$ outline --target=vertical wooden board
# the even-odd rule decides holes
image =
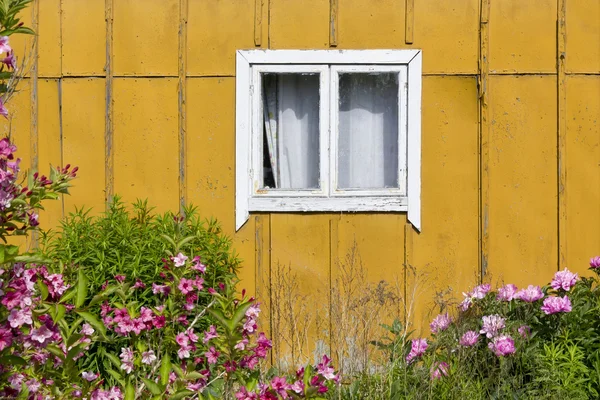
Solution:
[[[64,196],[65,213],[73,212],[78,207],[92,208],[95,215],[104,211],[105,198],[104,189],[105,176],[104,141],[105,109],[105,80],[97,78],[68,78],[63,80],[62,85],[63,146],[63,163],[79,167],[79,171],[68,196]]]
[[[188,45],[188,75],[228,75],[233,76],[235,72],[235,51],[239,49],[249,49],[254,48],[254,22],[255,0],[204,0],[189,2],[188,31],[187,35]],[[264,24],[265,30],[268,25],[265,20]],[[268,8],[265,3],[264,9]]]
[[[414,3],[414,35],[412,47],[423,49],[423,73],[477,73],[478,57],[478,31],[479,27],[478,0],[467,0],[452,2],[446,2],[435,0],[419,0]]]
[[[422,195],[421,199],[422,232],[411,231],[412,251],[408,261],[406,296],[408,311],[414,316],[412,322],[417,334],[427,333],[429,321],[440,311],[434,308],[434,299],[439,298],[451,302],[462,298],[461,293],[474,285],[478,280],[478,178],[477,174],[478,154],[478,131],[477,82],[475,77],[423,77],[422,138]]]
[[[491,119],[489,177],[490,186],[488,278],[495,282],[513,283],[519,286],[530,284],[542,284],[548,282],[557,268],[558,235],[557,230],[557,116],[556,77],[544,76],[498,76],[490,78],[490,115]]]
[[[404,47],[404,1],[392,0],[380,0],[375,7],[371,0],[347,0],[339,2],[338,11],[338,20],[337,47],[357,49],[364,48],[371,49]]]
[[[596,0],[578,0],[567,2],[566,24],[567,38],[567,48],[566,67],[568,72],[600,72],[600,2]]]
[[[567,266],[570,270],[585,274],[589,265],[589,259],[600,254],[600,195],[600,76],[578,76],[567,78],[567,140],[566,145],[567,161],[567,182],[566,186],[567,212]]]
[[[208,214],[220,220],[225,232],[232,236],[235,230],[235,187],[235,169],[234,165],[235,149],[235,78],[189,78],[187,85],[187,109],[191,112],[187,114],[186,183],[188,201],[197,206],[203,214]]]
[[[179,172],[178,168],[177,91],[177,79],[173,78],[115,78],[113,91],[114,99],[114,136],[113,140],[114,158],[114,180],[115,194],[122,195],[124,202],[133,202],[137,199],[148,199],[150,205],[155,206],[158,212],[178,210],[178,182]]]
[[[259,282],[257,282],[256,267],[257,257],[256,253],[257,229],[255,222],[255,218],[251,217],[241,229],[232,236],[233,242],[233,248],[242,261],[240,269],[238,273],[238,277],[240,281],[238,285],[238,291],[244,289],[252,296],[256,296]],[[265,248],[268,248],[268,241],[260,244]],[[265,237],[268,238],[268,221],[265,226],[267,231]],[[205,211],[201,214],[208,216]]]
[[[38,41],[39,51],[38,55],[39,77],[59,77],[61,74],[61,0],[43,0],[39,2],[39,22]]]
[[[296,332],[306,332],[308,340],[303,343],[291,340],[289,335],[283,335],[288,338],[279,342],[281,346],[274,350],[274,360],[291,361],[293,343],[297,361],[314,361],[313,352],[318,351],[317,344],[327,336],[325,329],[329,329],[329,321],[318,321],[317,316],[323,316],[328,310],[328,298],[330,286],[330,216],[321,214],[271,214],[271,301],[273,306],[282,308],[283,317],[289,319],[280,321],[272,319],[273,327],[281,330],[290,329],[289,321],[294,321]],[[273,339],[278,344],[278,337],[274,332]],[[278,274],[284,283],[275,279]],[[293,309],[294,318],[288,318]],[[290,367],[297,367],[293,361]]]
[[[38,83],[39,103],[39,117],[38,157],[39,172],[49,177],[50,165],[56,167],[62,165],[62,159],[59,93],[59,84],[58,80],[39,79]],[[44,230],[58,227],[63,211],[63,197],[57,200],[47,200],[44,205],[45,210],[40,212],[40,223]]]
[[[105,76],[104,67],[106,60],[106,32],[105,9],[105,0],[62,0],[62,71],[64,75],[92,75]]]
[[[35,35],[17,34],[9,36],[9,43],[17,59],[18,68],[25,72],[25,76],[29,76],[30,71],[34,60],[33,47],[35,40]],[[26,9],[22,10],[18,17],[25,26],[33,29],[32,21],[34,10],[33,5],[29,5]],[[24,89],[21,84],[20,90]]]
[[[142,2],[135,0],[116,0],[114,4],[114,75],[177,76],[179,12],[179,0],[146,0]]]
[[[276,49],[282,49],[286,48],[297,49],[311,49],[328,48],[329,44],[329,0],[305,0],[301,1],[279,0],[269,0],[269,48]]]
[[[490,71],[495,72],[556,72],[556,36],[557,0],[531,0],[529,1],[492,1],[490,13]]]

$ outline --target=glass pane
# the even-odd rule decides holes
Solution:
[[[263,188],[294,189],[314,189],[319,187],[319,73],[262,73],[263,101]]]
[[[383,73],[339,73],[338,172],[338,189],[364,188],[398,188],[398,93],[399,87],[398,72]]]

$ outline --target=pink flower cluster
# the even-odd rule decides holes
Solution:
[[[463,294],[465,297],[459,306],[462,311],[465,311],[469,309],[475,300],[479,300],[484,298],[491,289],[491,284],[483,284],[478,286],[477,286],[471,291]]]
[[[597,256],[590,259],[590,268],[593,269],[599,269],[600,267],[600,256]]]
[[[515,353],[516,349],[515,350],[514,340],[510,336],[506,335],[502,335],[493,338],[488,344],[488,348],[497,356],[506,356]]]
[[[442,331],[446,330],[450,325],[452,322],[452,318],[447,314],[449,313],[443,313],[445,314],[440,314],[431,322],[430,326],[431,332],[435,334]]]
[[[91,400],[123,400],[123,394],[120,388],[116,387],[113,387],[108,390],[98,389],[93,391],[91,396]]]
[[[529,285],[526,289],[522,289],[517,292],[514,298],[527,302],[532,303],[543,298],[544,294],[539,286]]]
[[[448,374],[449,365],[445,362],[441,361],[443,362],[435,362],[430,369],[431,379],[434,380],[442,378],[443,376],[447,376]]]
[[[569,291],[571,287],[573,287],[579,279],[578,274],[570,272],[566,267],[563,271],[559,271],[555,273],[554,277],[551,283],[552,288],[556,290],[563,289],[561,290]]]
[[[548,315],[563,312],[569,312],[572,310],[572,306],[570,300],[568,296],[560,297],[554,296],[550,296],[545,299],[541,308],[544,313]]]
[[[495,314],[496,315],[484,316],[482,318],[483,325],[480,331],[481,334],[485,334],[487,338],[493,338],[498,334],[501,329],[505,328],[505,319],[499,315]]]
[[[497,300],[502,301],[508,302],[513,300],[517,298],[518,289],[516,285],[512,284],[508,284],[498,289],[497,298]]]
[[[126,307],[113,309],[106,301],[101,307],[101,316],[104,323],[109,329],[113,329],[118,335],[126,336],[132,333],[139,335],[144,331],[154,329],[161,329],[166,323],[165,317],[155,311],[143,306],[139,312],[139,316],[132,318],[129,311]]]
[[[470,347],[474,346],[478,342],[480,334],[481,333],[471,330],[464,333],[459,341],[459,344],[464,347]]]
[[[422,356],[426,351],[428,347],[428,343],[426,339],[422,338],[418,339],[413,339],[411,343],[411,349],[409,353],[406,357],[406,361],[409,363],[414,359]]]

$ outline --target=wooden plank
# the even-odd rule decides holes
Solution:
[[[64,197],[65,207],[65,213],[73,212],[76,207],[91,207],[94,215],[104,211],[105,205],[105,155],[104,151],[105,139],[105,84],[104,79],[94,78],[67,78],[62,81],[63,155],[64,163],[79,167],[78,178],[73,181],[73,186],[70,190],[70,195]]]
[[[39,75],[42,77],[57,77],[61,76],[62,63],[61,56],[61,0],[39,0],[39,27],[38,31],[39,51],[38,57],[39,69]]]
[[[192,75],[235,75],[235,51],[239,49],[250,49],[255,47],[255,23],[256,3],[262,0],[204,0],[202,1],[190,1],[189,6],[188,39],[188,73]],[[261,21],[260,32],[263,38],[267,37],[268,22],[267,14],[269,6],[265,5],[262,9]]]
[[[330,0],[330,5],[329,28],[329,43],[330,47],[336,47],[338,39],[337,40],[338,34],[338,11],[339,7],[338,0]]]
[[[235,172],[234,165],[235,143],[234,123],[235,107],[235,78],[188,78],[187,108],[195,112],[188,114],[187,148],[185,152],[189,155],[186,160],[186,197],[189,202],[199,207],[200,211],[208,213],[221,221],[224,231],[231,235],[235,232],[234,210],[235,192]]]
[[[566,67],[568,72],[595,73],[600,73],[600,22],[600,2],[596,0],[579,0],[568,2],[566,17],[566,34],[568,38],[568,59]]]
[[[50,165],[56,167],[62,165],[61,111],[60,104],[59,79],[40,79],[39,84],[39,126],[40,130],[39,141],[39,172],[49,177]],[[63,195],[59,200],[47,201],[44,205],[45,210],[40,211],[40,223],[44,229],[49,229],[58,227],[63,214]]]
[[[491,120],[490,147],[490,173],[489,258],[488,271],[494,281],[502,281],[520,286],[527,284],[542,284],[548,282],[558,265],[557,220],[557,153],[556,130],[557,122],[556,77],[546,76],[490,76],[490,116]]]
[[[255,0],[254,28],[254,42],[255,46],[262,46],[263,30],[262,26],[263,24],[263,10],[264,0]]]
[[[186,188],[185,169],[186,147],[186,131],[187,125],[186,121],[187,111],[186,105],[187,71],[187,31],[188,9],[188,0],[180,0],[179,6],[178,59],[178,124],[179,166],[179,175],[178,179],[179,187],[179,194],[178,192],[180,212],[186,205]]]
[[[557,125],[557,139],[558,147],[557,151],[558,175],[558,266],[561,270],[566,267],[567,253],[567,194],[565,189],[566,183],[567,162],[566,155],[566,77],[565,73],[566,47],[566,0],[558,0],[557,21],[558,21],[557,38],[557,102],[558,106]]]
[[[411,232],[412,248],[407,279],[406,296],[411,307],[407,312],[413,314],[411,330],[415,329],[417,335],[426,333],[431,320],[440,310],[434,308],[434,299],[448,301],[461,299],[461,293],[478,282],[478,218],[477,214],[479,198],[477,186],[478,143],[477,108],[477,80],[473,77],[423,77],[423,113],[422,204],[423,231],[419,233]]]
[[[114,2],[114,35],[116,39],[114,45],[114,67],[115,75],[171,76],[177,76],[178,67],[177,63],[179,12],[179,0],[146,0],[142,2],[135,0],[119,0]]]
[[[148,199],[158,212],[178,211],[178,161],[177,157],[178,147],[177,122],[177,78],[172,78],[114,78],[114,181],[115,193],[121,195],[126,202],[132,202],[138,199]],[[157,102],[160,98],[160,107],[157,107]]]
[[[337,47],[351,49],[390,49],[403,47],[405,18],[403,2],[396,0],[379,0],[377,6],[373,6],[373,2],[369,0],[344,0],[339,3],[338,14],[338,30]]]
[[[329,0],[306,0],[302,1],[276,0],[270,0],[269,15],[269,48],[280,49],[290,48],[295,49],[323,49],[329,47],[330,7]],[[342,43],[341,38],[339,43]]]
[[[105,162],[105,205],[108,211],[109,204],[112,202],[114,192],[114,106],[113,87],[114,65],[114,0],[106,0],[105,5],[105,18],[106,22],[105,49],[106,58],[105,73],[105,131],[104,138],[105,142],[104,146]]]
[[[478,14],[479,0],[466,0],[455,2],[441,2],[437,0],[420,0],[415,2],[414,19],[419,22],[414,24],[414,40],[411,48],[423,49],[423,72],[445,74],[460,73],[477,74],[478,37],[479,21]],[[398,43],[403,43],[403,38],[399,37]],[[402,32],[401,26],[398,31]]]
[[[61,0],[62,16],[62,73],[67,76],[74,75],[105,76],[104,68],[106,60],[106,41],[105,0]]]
[[[482,0],[481,4],[480,15],[479,50],[478,81],[479,97],[478,95],[479,117],[479,162],[478,166],[479,186],[479,230],[478,234],[479,246],[479,265],[480,281],[484,281],[487,269],[489,250],[489,233],[488,229],[489,211],[489,137],[490,131],[489,108],[489,22],[490,4],[489,0]]]
[[[570,270],[589,275],[589,259],[600,254],[600,187],[600,118],[600,76],[578,76],[567,78],[566,85],[567,96],[566,117],[566,146],[565,150],[569,155],[566,161],[566,174],[567,208],[568,222],[566,231],[569,248],[566,265]]]
[[[414,40],[414,0],[406,0],[405,3],[405,44],[412,44]]]
[[[490,60],[490,69],[494,72],[556,72],[556,20],[557,0],[514,1],[491,1],[491,14],[490,35],[493,39],[490,43],[490,51],[493,56]]]
[[[277,367],[295,367],[299,364],[313,360],[313,356],[326,350],[329,321],[323,319],[329,305],[328,299],[330,276],[330,236],[329,216],[325,215],[279,214],[271,214],[271,271],[272,337],[274,344],[273,358],[278,362]]]

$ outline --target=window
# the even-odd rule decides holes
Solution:
[[[248,218],[250,212],[406,212],[411,223],[420,230],[420,154],[421,50],[249,50],[237,52],[236,81],[236,229],[240,228]]]

